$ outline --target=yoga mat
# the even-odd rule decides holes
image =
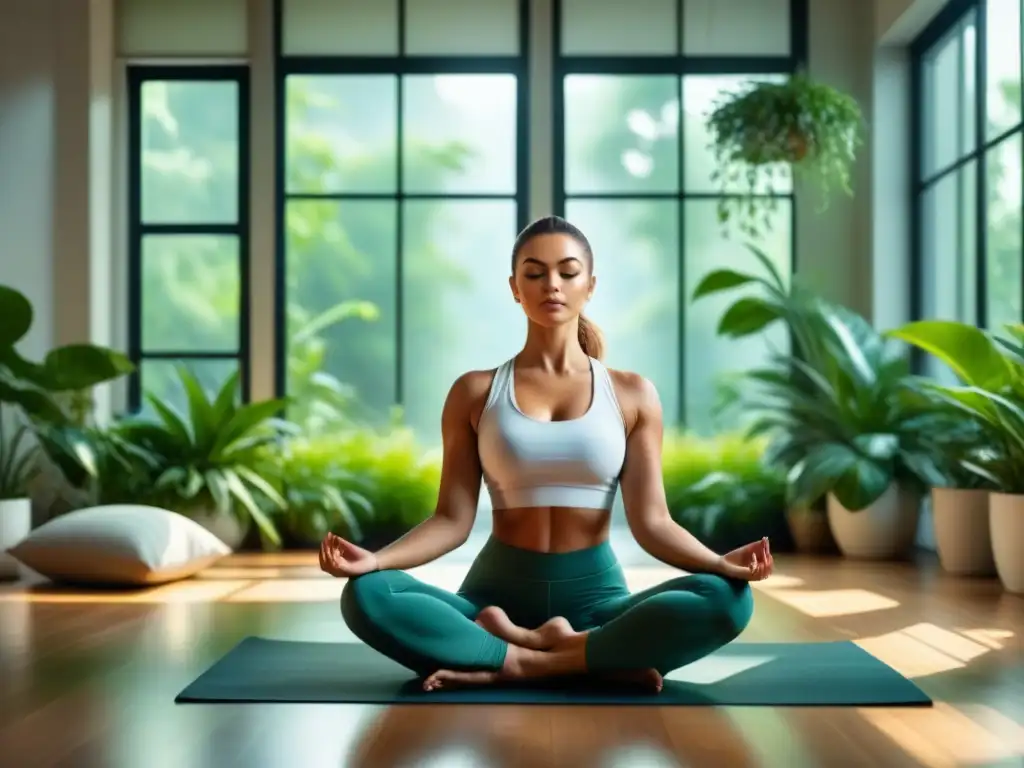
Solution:
[[[931,700],[916,685],[856,645],[846,641],[818,643],[734,643],[668,677],[660,694],[644,693],[575,680],[537,681],[523,684],[424,692],[415,674],[363,644],[284,641],[250,637],[241,642],[176,696],[176,703],[248,703],[501,704],[719,706],[931,706]]]

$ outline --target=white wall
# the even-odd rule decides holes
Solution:
[[[35,323],[21,351],[37,359],[54,345],[90,340],[110,344],[113,316],[109,310],[112,293],[112,153],[113,65],[111,60],[112,12],[110,0],[5,0],[0,27],[0,233],[0,281],[22,290],[34,304]],[[101,409],[105,406],[104,392],[99,393]]]
[[[0,281],[24,292],[36,307],[36,320],[22,351],[36,356],[46,352],[54,338],[53,308],[56,171],[54,121],[56,114],[56,41],[52,31],[54,20],[53,3],[49,0],[7,0],[0,26],[0,234]]]

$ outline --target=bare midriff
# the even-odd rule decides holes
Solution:
[[[497,510],[493,512],[493,534],[496,539],[509,546],[545,553],[563,553],[597,546],[607,540],[612,512],[604,510],[556,507],[540,507]]]

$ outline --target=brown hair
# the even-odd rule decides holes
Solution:
[[[535,237],[543,235],[560,234],[569,236],[581,246],[585,253],[588,269],[592,274],[594,261],[591,245],[581,230],[563,218],[556,216],[547,216],[531,223],[520,232],[515,241],[512,252],[512,270],[514,275],[518,255],[525,244]],[[578,338],[583,351],[589,356],[602,361],[605,351],[605,343],[603,334],[597,325],[581,314],[579,318]]]

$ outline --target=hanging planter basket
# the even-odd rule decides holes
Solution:
[[[716,105],[706,121],[718,167],[712,177],[723,195],[718,201],[718,218],[728,234],[734,224],[744,235],[755,238],[768,229],[779,199],[771,195],[787,194],[795,177],[806,177],[815,183],[824,209],[834,188],[852,195],[851,169],[862,141],[863,115],[855,99],[829,86],[814,82],[805,74],[798,72],[782,83],[754,82],[740,93],[732,94]]]

